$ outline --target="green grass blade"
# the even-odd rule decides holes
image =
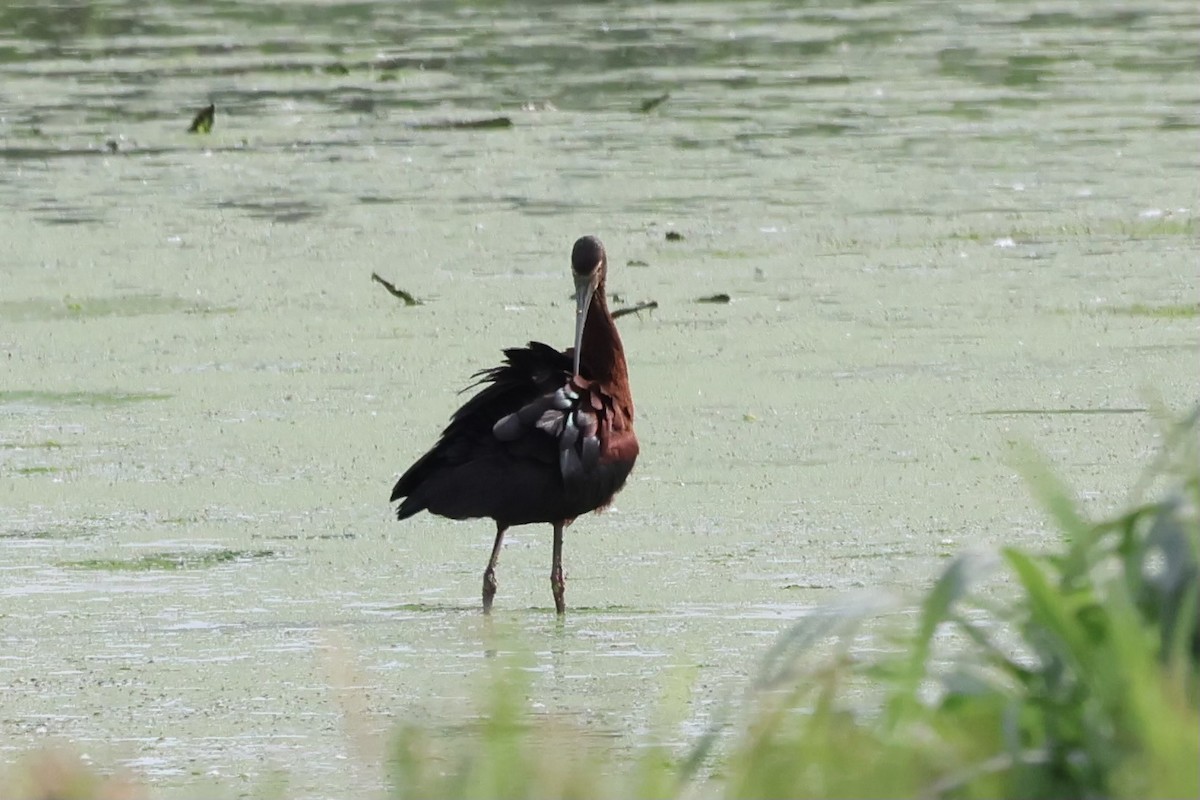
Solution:
[[[1016,549],[1006,548],[1002,555],[1015,572],[1019,582],[1025,592],[1025,598],[1031,622],[1051,635],[1046,643],[1057,643],[1056,654],[1070,661],[1076,669],[1085,669],[1089,666],[1088,661],[1087,633],[1080,624],[1068,599],[1054,589],[1033,558]]]
[[[908,658],[888,703],[887,726],[894,727],[915,710],[919,702],[918,689],[927,672],[927,665],[937,630],[945,622],[951,620],[953,607],[968,593],[986,563],[981,559],[969,554],[955,558],[943,572],[922,605],[917,631],[908,645]]]

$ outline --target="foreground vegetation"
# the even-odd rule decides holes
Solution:
[[[658,748],[643,749],[632,762],[579,732],[527,716],[519,669],[499,669],[486,711],[472,733],[447,743],[416,727],[399,732],[390,761],[392,798],[680,797],[1179,798],[1200,796],[1200,570],[1200,412],[1199,408],[1170,433],[1167,446],[1134,493],[1131,508],[1108,520],[1088,522],[1047,468],[1027,467],[1030,485],[1063,534],[1042,556],[1011,547],[992,557],[962,555],[950,563],[902,630],[880,616],[878,604],[850,602],[820,610],[798,623],[766,654],[739,721],[715,726],[681,757]],[[137,789],[41,757],[3,796],[42,798],[141,797]],[[860,645],[866,633],[875,644],[865,652]]]

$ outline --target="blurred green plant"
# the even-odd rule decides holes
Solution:
[[[25,755],[8,774],[0,773],[0,796],[9,800],[144,800],[147,796],[144,789],[136,785],[123,775],[102,777],[78,756],[56,749],[46,749]]]
[[[487,710],[479,719],[443,738],[418,725],[405,726],[397,737],[390,766],[394,798],[460,798],[464,800],[506,800],[550,798],[586,800],[609,797],[670,797],[678,795],[678,767],[663,749],[643,748],[626,768],[614,769],[616,757],[608,737],[588,735],[581,727],[563,720],[526,713],[529,685],[523,665],[510,657],[499,657],[487,695]]]
[[[1065,487],[1038,460],[1026,454],[1024,471],[1032,490],[1063,532],[1063,542],[1055,552],[1040,557],[1009,547],[1000,554],[1011,584],[987,594],[980,583],[996,560],[964,555],[951,563],[925,598],[915,625],[892,652],[863,662],[852,658],[850,644],[866,617],[850,613],[840,614],[836,656],[832,663],[790,677],[790,691],[765,703],[730,761],[729,797],[843,797],[866,796],[975,798],[1200,797],[1200,693],[1197,555],[1200,550],[1200,467],[1197,410],[1167,435],[1168,445],[1152,472],[1168,485],[1157,501],[1135,500],[1132,509],[1097,524],[1083,519]],[[883,694],[879,711],[855,709],[841,690],[848,680],[870,678]],[[775,648],[782,652],[793,639],[808,644],[836,626],[817,616],[798,623]]]

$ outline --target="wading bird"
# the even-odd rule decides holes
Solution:
[[[607,261],[602,243],[591,235],[576,240],[571,256],[575,290],[575,347],[561,352],[540,342],[505,350],[505,364],[476,373],[477,385],[487,384],[456,411],[436,444],[398,479],[390,500],[403,499],[396,514],[402,520],[424,510],[451,519],[492,518],[497,532],[483,579],[482,598],[484,612],[490,611],[497,586],[495,572],[505,531],[516,524],[549,523],[554,527],[551,584],[557,614],[565,613],[562,549],[564,529],[579,515],[608,506],[631,472],[639,450],[633,427],[634,410],[623,347],[605,296]]]

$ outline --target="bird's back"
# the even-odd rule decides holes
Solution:
[[[391,500],[403,499],[396,514],[401,520],[423,510],[454,519],[489,517],[505,525],[561,521],[605,505],[623,484],[633,463],[607,463],[589,453],[586,437],[571,438],[580,407],[594,402],[586,393],[571,400],[572,351],[561,352],[537,341],[525,347],[505,350],[505,363],[477,374],[484,387],[457,410],[435,446],[404,473],[393,489]]]

